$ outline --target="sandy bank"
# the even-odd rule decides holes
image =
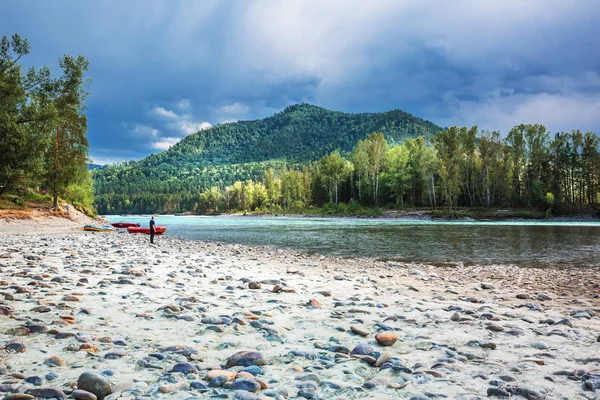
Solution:
[[[596,272],[520,269],[503,266],[480,268],[450,268],[309,256],[270,248],[180,241],[159,236],[157,246],[151,246],[144,235],[79,233],[49,235],[0,236],[0,350],[0,392],[27,392],[40,396],[39,388],[55,389],[42,395],[83,396],[76,390],[78,377],[85,371],[94,371],[111,386],[109,400],[151,397],[237,398],[428,399],[433,398],[474,399],[494,395],[533,399],[597,398],[600,385],[600,319],[599,280]],[[257,352],[235,356],[240,351]]]

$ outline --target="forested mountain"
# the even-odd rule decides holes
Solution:
[[[258,180],[263,178],[267,169],[272,168],[277,172],[287,168],[300,168],[300,164],[316,160],[338,149],[341,153],[350,152],[357,142],[373,132],[382,132],[389,143],[399,143],[408,138],[423,137],[427,139],[442,129],[436,125],[399,110],[380,113],[365,113],[353,114],[334,111],[307,104],[296,104],[288,107],[281,112],[265,119],[222,124],[188,136],[168,150],[148,157],[140,161],[111,166],[94,172],[96,205],[100,213],[111,213],[168,212],[193,210],[199,201],[199,193],[214,186],[223,188],[237,181]]]

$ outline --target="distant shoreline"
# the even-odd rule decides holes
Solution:
[[[418,210],[404,211],[390,210],[377,215],[343,215],[319,213],[288,213],[250,212],[229,212],[205,214],[198,214],[189,212],[172,214],[168,213],[164,214],[157,213],[153,215],[168,216],[188,216],[211,217],[240,217],[259,218],[263,217],[290,218],[319,218],[346,219],[353,220],[357,219],[366,220],[372,219],[377,220],[393,220],[455,222],[511,222],[528,221],[551,222],[600,222],[600,216],[591,212],[587,215],[553,216],[547,218],[541,213],[536,213],[529,211],[459,211],[455,217],[446,214],[445,210],[436,215],[436,210]],[[112,214],[124,217],[129,216],[149,216],[153,214]]]

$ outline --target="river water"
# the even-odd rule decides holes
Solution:
[[[452,222],[421,220],[388,219],[308,218],[274,217],[209,216],[156,216],[157,225],[167,226],[167,236],[193,240],[212,241],[286,248],[308,253],[349,257],[370,257],[379,259],[418,262],[440,265],[481,265],[508,264],[526,267],[591,267],[600,269],[600,222],[532,222],[526,221],[504,222]],[[125,221],[136,222],[148,227],[149,216],[105,216],[109,222]]]

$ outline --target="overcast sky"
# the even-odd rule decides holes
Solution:
[[[46,63],[58,72],[57,59],[64,54],[85,55],[90,61],[89,75],[93,80],[87,105],[91,159],[98,164],[141,158],[169,147],[190,133],[225,121],[264,118],[293,103],[307,102],[331,109],[349,112],[382,111],[399,108],[443,126],[476,125],[483,129],[506,131],[518,123],[544,123],[552,132],[575,129],[600,131],[600,0],[474,0],[352,1],[348,0],[130,1],[53,1],[1,0],[0,5],[0,36],[18,33],[29,40],[33,50],[24,63],[38,66]]]

